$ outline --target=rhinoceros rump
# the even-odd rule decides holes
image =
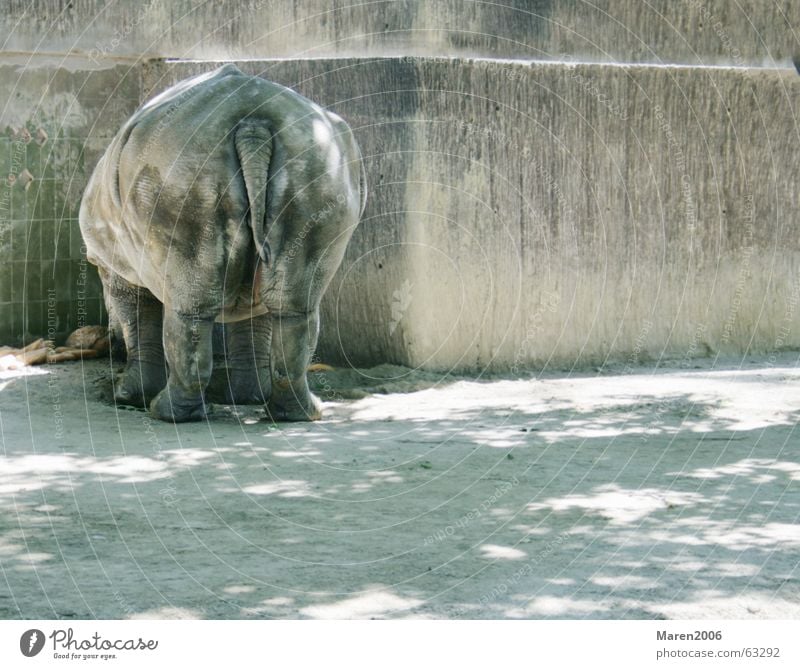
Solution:
[[[229,66],[179,83],[140,108],[119,131],[94,170],[81,204],[80,225],[89,260],[99,268],[112,331],[124,338],[128,365],[115,386],[116,402],[149,407],[154,417],[175,422],[202,419],[207,411],[204,393],[212,371],[212,329],[215,322],[225,322],[229,375],[228,400],[238,403],[265,402],[268,414],[275,420],[313,420],[320,417],[319,401],[309,392],[305,372],[317,342],[320,300],[340,262],[364,206],[366,191],[360,152],[349,127],[341,118],[289,89]]]

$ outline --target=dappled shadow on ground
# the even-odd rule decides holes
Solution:
[[[3,456],[0,460],[0,617],[213,618],[282,617],[601,617],[794,617],[800,614],[800,455],[795,427],[800,411],[800,375],[794,367],[688,371],[483,382],[454,381],[408,394],[368,395],[358,400],[330,402],[322,423],[275,426],[260,419],[259,408],[223,409],[208,423],[176,426],[151,421],[144,412],[118,411],[97,402],[88,391],[101,368],[89,365],[11,381],[0,393]]]

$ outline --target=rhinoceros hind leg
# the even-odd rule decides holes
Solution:
[[[166,371],[162,341],[162,305],[147,289],[130,284],[119,276],[108,272],[101,272],[111,320],[112,337],[121,334],[127,353],[126,367],[122,375],[115,381],[114,398],[116,403],[146,408],[150,401],[166,384]]]
[[[150,411],[153,417],[174,423],[202,420],[210,411],[210,407],[205,398],[205,390],[211,376],[213,362],[212,345],[213,318],[201,318],[196,315],[180,314],[169,308],[165,308],[164,317],[164,348],[169,368],[169,376],[167,384],[150,404]]]
[[[225,331],[226,371],[225,377],[215,390],[221,403],[242,405],[253,404],[265,404],[270,397],[271,381],[269,360],[270,352],[270,316],[262,315],[252,319],[226,324]]]
[[[272,375],[272,388],[271,395],[266,405],[267,416],[275,421],[312,421],[321,419],[321,403],[309,390],[306,373],[313,352],[316,347],[318,332],[318,310],[307,314],[291,315],[272,315],[271,353],[270,360]]]

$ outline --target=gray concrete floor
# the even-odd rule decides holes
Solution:
[[[800,616],[800,441],[795,429],[800,411],[800,374],[795,353],[722,365],[708,361],[667,367],[542,376],[538,379],[440,382],[413,373],[383,384],[383,390],[422,388],[408,393],[359,395],[358,375],[331,376],[324,422],[275,426],[260,420],[260,408],[220,408],[209,423],[175,426],[152,421],[142,412],[116,409],[98,400],[109,370],[105,362],[74,363],[0,377],[0,618],[252,618],[386,618],[794,618]]]

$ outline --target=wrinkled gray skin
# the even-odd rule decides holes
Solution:
[[[90,261],[99,267],[113,331],[121,332],[127,351],[127,366],[114,388],[116,402],[149,407],[153,417],[176,422],[203,419],[208,407],[204,393],[212,372],[212,330],[215,322],[224,322],[230,383],[225,400],[234,403],[265,402],[268,415],[276,420],[314,420],[320,417],[320,403],[309,391],[305,372],[317,342],[320,300],[340,262],[364,206],[366,191],[359,149],[346,122],[293,91],[228,66],[179,83],[138,110],[116,136],[95,169],[81,204],[80,225]]]

